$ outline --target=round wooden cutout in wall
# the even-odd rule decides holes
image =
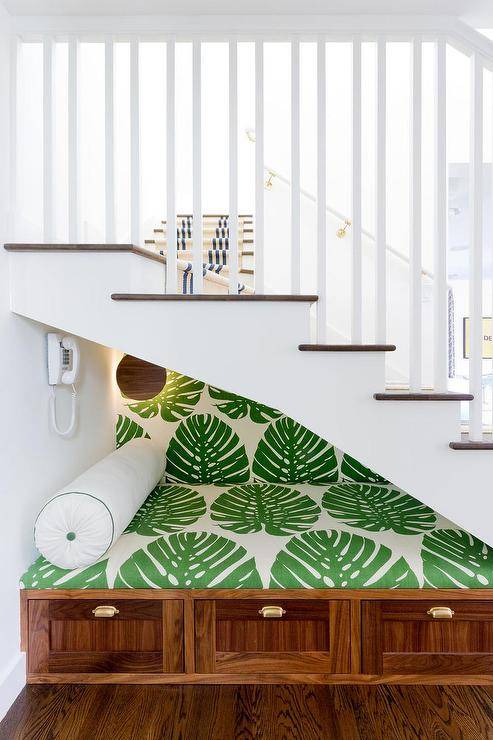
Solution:
[[[116,371],[116,380],[119,388],[123,395],[132,400],[146,400],[152,398],[160,393],[164,388],[166,381],[166,369],[138,358],[129,355],[125,355],[120,362]]]

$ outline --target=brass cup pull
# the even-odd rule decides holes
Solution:
[[[431,616],[435,619],[451,619],[455,613],[451,608],[447,607],[431,607],[426,613]]]
[[[116,607],[107,605],[101,605],[92,610],[95,617],[100,618],[110,618],[114,616],[120,612]]]
[[[258,612],[262,617],[267,618],[280,618],[287,612],[282,607],[278,606],[264,606]]]

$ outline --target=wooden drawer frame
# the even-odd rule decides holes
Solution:
[[[314,674],[333,673],[350,673],[350,609],[348,600],[321,600],[315,599],[291,600],[284,597],[275,599],[265,597],[261,599],[205,599],[195,601],[195,671],[202,674],[207,673],[227,674],[242,673],[268,674],[273,672]],[[272,635],[272,631],[286,627],[289,635],[291,625],[295,626],[295,639],[305,643],[304,647],[298,643],[298,651],[286,645],[282,652],[276,651],[276,645],[271,643],[265,650],[259,649],[258,644],[245,648],[236,648],[216,646],[221,620],[227,620],[231,624],[240,623],[240,633],[244,632],[245,625],[254,625],[255,633],[259,631]],[[264,619],[258,614],[261,607],[277,605],[286,610],[286,617],[281,619]],[[318,624],[317,630],[325,645],[319,646],[307,645],[303,638],[311,625]],[[256,643],[258,634],[253,634]]]
[[[139,684],[289,684],[303,683],[334,684],[493,684],[493,674],[469,673],[450,675],[443,672],[438,675],[419,673],[395,674],[363,673],[364,640],[378,639],[378,635],[374,632],[379,601],[415,601],[419,614],[425,605],[418,607],[418,601],[453,607],[455,601],[469,602],[473,615],[475,602],[481,610],[490,602],[493,616],[493,589],[449,590],[287,590],[230,589],[186,590],[121,589],[97,590],[21,590],[21,649],[28,653],[28,683]],[[263,665],[261,673],[254,659],[239,661],[245,672],[226,672],[225,666],[210,672],[204,672],[210,665],[210,647],[215,641],[215,622],[212,609],[206,605],[218,600],[223,604],[230,600],[255,600],[272,604],[276,601],[318,601],[336,604],[332,617],[343,614],[347,620],[345,632],[349,640],[349,672],[339,673],[332,672],[320,673],[310,667],[310,659],[306,659],[307,672],[299,672],[303,664],[297,654],[277,660],[274,654],[269,656],[269,673]],[[46,606],[51,600],[76,602],[97,601],[102,604],[128,601],[149,600],[161,602],[163,618],[163,643],[180,647],[169,652],[163,651],[163,672],[143,673],[122,672],[60,673],[48,672],[42,656],[46,656],[49,626],[49,610]],[[209,660],[197,667],[197,651],[209,650]]]

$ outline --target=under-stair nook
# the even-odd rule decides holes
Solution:
[[[0,82],[8,135],[0,146],[9,163],[0,179],[7,206],[0,205],[5,312],[12,347],[26,358],[9,377],[5,439],[10,496],[19,500],[21,524],[6,544],[13,567],[4,600],[20,600],[20,653],[5,646],[5,701],[0,679],[0,712],[26,680],[31,684],[492,684],[493,669],[493,527],[491,487],[493,458],[493,38],[452,16],[399,16],[219,16],[215,21],[177,16],[54,17],[0,16],[0,47],[8,73]],[[52,424],[55,393],[61,418],[72,409],[70,426]],[[17,612],[6,627],[10,646],[17,636]],[[33,386],[26,381],[25,367],[32,367]]]

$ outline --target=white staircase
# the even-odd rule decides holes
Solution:
[[[448,400],[403,400],[384,402],[375,401],[374,394],[385,390],[384,351],[325,351],[299,351],[299,344],[310,344],[310,306],[317,301],[317,296],[290,295],[163,295],[164,263],[130,246],[11,245],[11,308],[15,313],[178,371],[278,408],[483,540],[493,546],[493,520],[491,516],[491,480],[492,460],[489,452],[455,452],[448,445],[456,435],[460,406],[455,396],[442,394]]]

